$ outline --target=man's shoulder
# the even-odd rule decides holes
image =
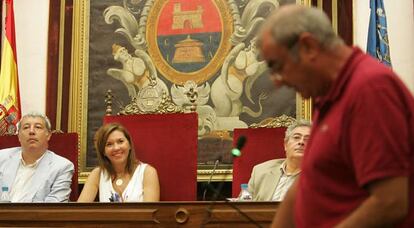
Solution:
[[[50,150],[47,150],[48,155],[53,162],[61,165],[64,166],[71,164],[73,165],[73,163],[68,159],[62,156],[61,156]]]
[[[265,169],[277,166],[279,166],[286,160],[284,159],[271,159],[273,160],[269,160],[261,163],[254,166],[254,169]]]
[[[393,84],[394,81],[398,80],[398,76],[392,70],[392,69],[379,62],[375,59],[368,55],[364,53],[360,53],[357,57],[358,61],[356,63],[357,70],[353,70],[353,77],[352,82],[354,86],[363,88],[379,84],[382,85],[386,85]]]
[[[21,147],[14,147],[10,148],[2,149],[0,151],[0,158],[3,158],[8,157],[12,155],[16,154],[21,151]]]

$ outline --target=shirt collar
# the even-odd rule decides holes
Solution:
[[[286,170],[286,165],[287,167],[286,161],[287,160],[285,160],[280,167],[280,170],[283,175],[290,176],[297,176],[301,171],[300,169],[292,173],[288,173]]]
[[[315,104],[318,109],[322,108],[322,106],[328,105],[332,103],[336,100],[339,99],[347,85],[349,80],[351,77],[353,71],[354,71],[356,64],[359,60],[358,56],[362,56],[361,53],[362,53],[361,49],[357,47],[353,47],[353,49],[352,53],[340,71],[337,78],[336,79],[333,83],[326,96],[316,98],[315,100]]]
[[[26,163],[23,158],[22,153],[21,153],[20,157],[21,155],[20,160],[21,164],[23,167],[32,168],[36,168],[40,162],[43,157],[44,157],[46,153],[47,152],[43,153],[43,155],[32,164],[26,164]]]

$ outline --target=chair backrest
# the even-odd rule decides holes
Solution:
[[[160,185],[160,197],[161,201],[195,201],[197,196],[197,133],[198,121],[196,112],[187,114],[153,114],[131,115],[108,116],[104,117],[104,123],[117,122],[126,127],[130,133],[133,141],[137,159],[151,165],[156,168],[159,177]]]
[[[234,129],[233,142],[235,146],[240,136],[246,137],[246,143],[242,150],[242,153],[240,157],[234,158],[233,163],[232,197],[237,197],[240,191],[240,185],[249,181],[253,167],[258,164],[271,159],[283,158],[285,157],[284,144],[284,136],[286,128],[284,127],[280,127],[276,128],[265,128],[243,129]]]
[[[75,170],[72,180],[71,189],[70,201],[76,201],[78,197],[78,137],[77,133],[53,133],[49,142],[49,147],[48,149],[63,157],[67,158],[69,160],[74,164]],[[20,146],[17,135],[11,136],[0,136],[0,149]]]

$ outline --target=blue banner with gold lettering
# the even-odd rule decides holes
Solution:
[[[386,16],[384,8],[383,0],[370,0],[370,18],[368,35],[367,48],[367,53],[376,58],[381,62],[391,67],[390,49],[389,44],[387,28]]]

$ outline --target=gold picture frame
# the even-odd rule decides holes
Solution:
[[[90,14],[90,0],[73,0],[73,16],[72,39],[71,79],[70,84],[69,101],[68,132],[77,132],[79,136],[79,182],[83,183],[88,175],[89,171],[86,165],[87,139],[87,129],[88,123],[87,119],[88,105],[88,82],[89,48]],[[296,98],[296,117],[311,120],[311,109],[312,105],[310,100],[303,100],[297,93]],[[221,179],[231,180],[231,169],[216,170],[216,178]],[[212,171],[209,170],[198,170],[198,180],[203,181],[207,180]],[[297,0],[297,4],[307,5],[311,5],[310,0]]]

